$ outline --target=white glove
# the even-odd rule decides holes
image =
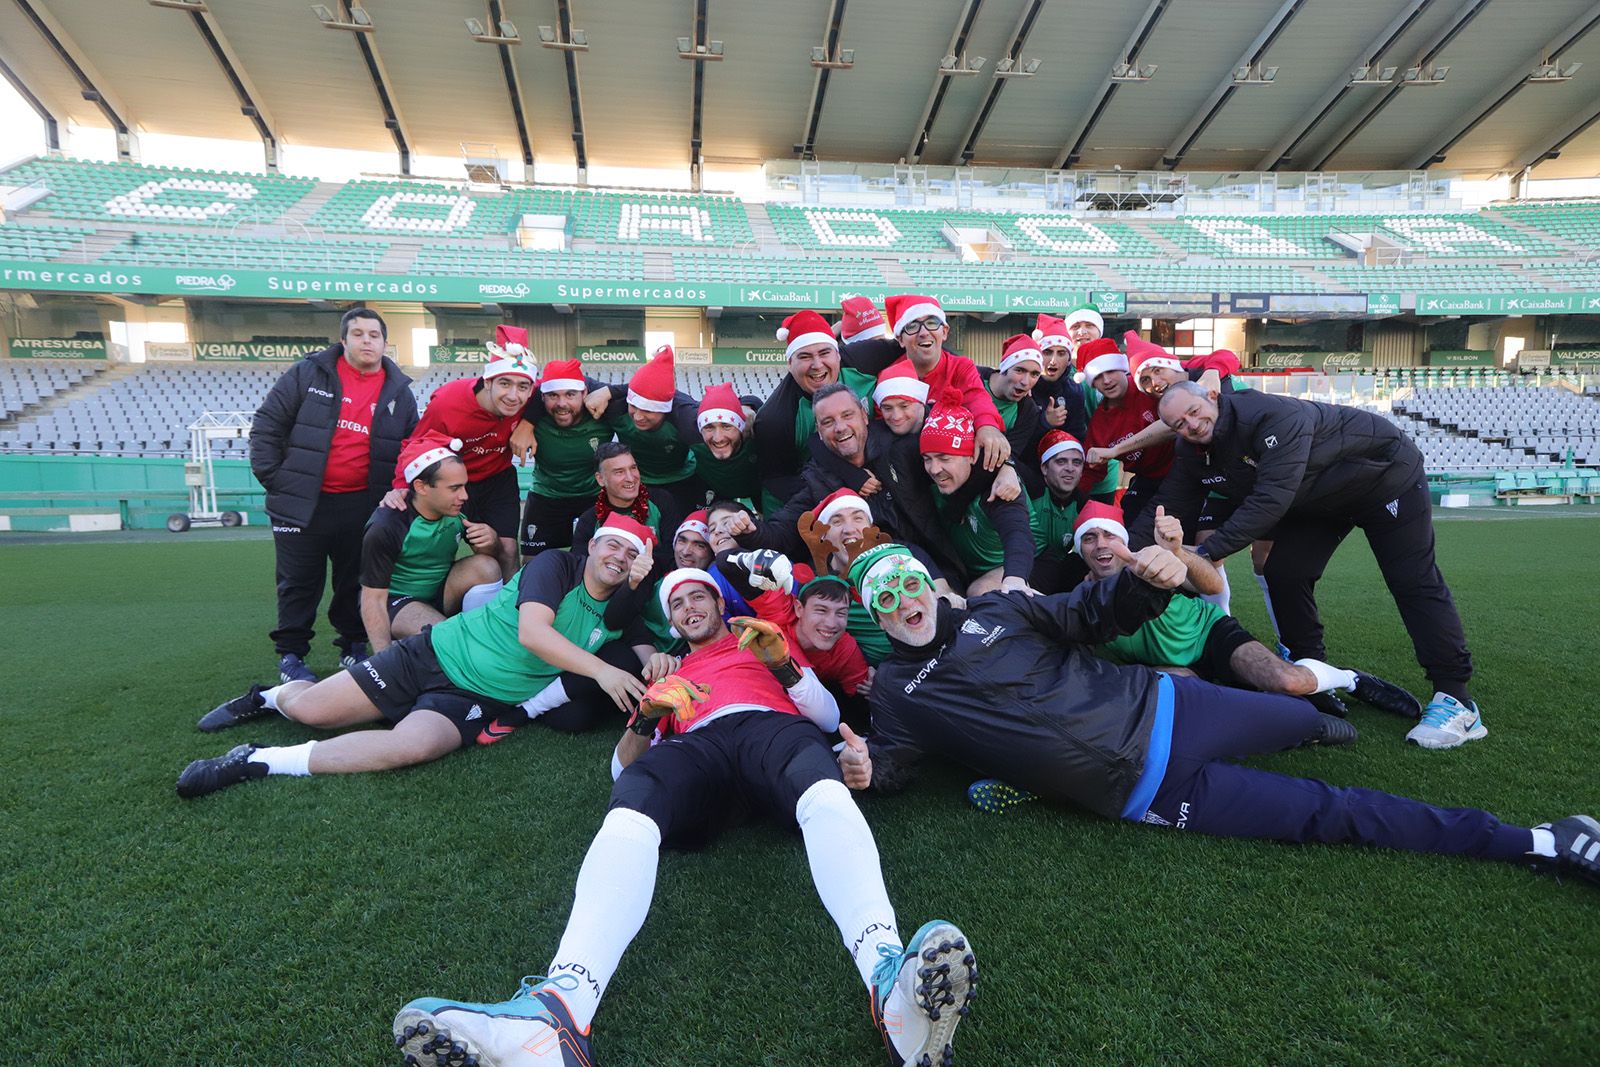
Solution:
[[[765,549],[734,554],[730,560],[743,568],[749,576],[750,584],[758,590],[792,592],[794,583],[791,561],[786,556],[774,550]]]

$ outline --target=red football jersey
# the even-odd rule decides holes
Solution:
[[[435,391],[413,432],[413,437],[432,430],[464,442],[460,455],[467,469],[470,482],[482,481],[510,467],[512,462],[509,444],[511,435],[521,420],[521,413],[508,417],[485,411],[478,401],[474,386],[480,379],[464,378],[446,383]],[[394,485],[397,489],[406,487],[403,471],[397,468]]]
[[[1090,448],[1109,448],[1133,436],[1158,421],[1157,399],[1136,390],[1131,383],[1120,402],[1114,408],[1110,402],[1102,400],[1090,417],[1085,445]],[[1171,467],[1174,459],[1174,445],[1170,442],[1124,454],[1120,459],[1123,468],[1134,474],[1154,478],[1164,477]],[[1106,467],[1086,467],[1080,485],[1092,486],[1105,476]]]

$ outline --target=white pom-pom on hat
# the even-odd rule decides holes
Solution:
[[[1037,342],[1042,341],[1045,335],[1042,330],[1035,328],[1031,333],[1032,338]]]
[[[789,339],[790,331],[786,326],[780,326],[775,333],[776,340],[780,342],[785,342]]]
[[[449,447],[451,451],[460,453],[464,446],[464,441],[459,438],[452,438],[449,443]]]

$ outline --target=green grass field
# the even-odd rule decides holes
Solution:
[[[4,817],[14,863],[0,875],[0,945],[13,1024],[0,1062],[88,1064],[393,1064],[388,1027],[395,1009],[419,994],[500,1000],[546,964],[562,929],[578,865],[607,804],[611,734],[569,738],[530,728],[505,743],[404,772],[341,779],[267,780],[187,803],[172,792],[180,768],[243,741],[294,743],[311,733],[276,719],[216,737],[194,730],[197,716],[271,673],[271,546],[265,539],[196,533],[132,543],[0,544]],[[905,796],[863,799],[903,930],[936,916],[957,920],[971,936],[983,968],[982,994],[956,1042],[961,1063],[1593,1063],[1600,1044],[1600,889],[1491,863],[1353,849],[1210,840],[1034,805],[998,819],[967,808],[959,769],[936,770]],[[1357,705],[1351,714],[1364,736],[1354,749],[1293,752],[1259,762],[1275,769],[1488,809],[1523,825],[1600,807],[1600,746],[1595,730],[1596,519],[1503,516],[1440,519],[1440,553],[1475,648],[1488,740],[1436,754],[1402,745],[1405,723]],[[651,919],[619,970],[595,1024],[595,1053],[604,1064],[872,1064],[882,1062],[861,986],[813,889],[799,838],[758,825],[730,833],[707,853],[664,855]],[[1364,543],[1357,536],[1336,556],[1322,594],[1333,659],[1385,674],[1425,696],[1421,674]],[[1256,633],[1266,632],[1260,599],[1244,567],[1234,566],[1235,610]],[[327,671],[334,655],[324,631],[312,665]]]

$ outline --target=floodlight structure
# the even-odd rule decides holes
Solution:
[[[1408,67],[1402,74],[1400,83],[1401,87],[1413,87],[1437,85],[1443,83],[1450,69],[1450,65],[1441,65],[1437,66],[1429,65]]]
[[[854,62],[854,48],[836,48],[831,56],[827,48],[821,45],[810,48],[810,65],[816,69],[839,70],[847,70],[853,68]]]
[[[1036,58],[1015,61],[1008,57],[998,61],[995,66],[994,77],[998,79],[1017,78],[1028,78],[1034,76],[1043,64]]]
[[[348,19],[341,18],[325,5],[321,4],[312,5],[312,11],[325,28],[350,32],[369,34],[375,32],[375,26],[370,15],[359,3],[353,0],[349,5],[349,14]]]
[[[1374,64],[1359,67],[1353,72],[1349,85],[1353,87],[1360,86],[1382,86],[1391,84],[1399,68],[1393,66],[1383,67]]]
[[[541,47],[568,52],[587,52],[589,48],[586,31],[576,28],[571,28],[567,37],[563,38],[554,27],[543,25],[537,27],[537,33]],[[502,34],[509,21],[501,20]]]
[[[1142,66],[1124,61],[1113,65],[1109,80],[1114,83],[1132,83],[1147,82],[1152,79],[1158,68],[1157,64],[1147,64]]]
[[[476,18],[468,18],[464,20],[471,39],[476,42],[494,45],[521,45],[522,39],[519,32],[512,21],[504,18],[498,22],[498,33],[489,33],[483,22]]]
[[[1563,68],[1558,56],[1538,65],[1526,79],[1527,84],[1558,84],[1568,81],[1583,65],[1582,61],[1569,64]]]
[[[1232,84],[1236,86],[1262,86],[1274,84],[1280,68],[1276,66],[1269,66],[1258,63],[1238,67],[1234,70]]]
[[[939,77],[970,76],[979,74],[987,62],[986,57],[979,56],[967,57],[964,53],[959,56],[952,54],[948,54],[941,58],[936,72]]]
[[[676,40],[679,58],[696,62],[721,61],[725,58],[724,43],[720,40],[713,40],[702,42],[694,42],[688,37],[678,37]]]

